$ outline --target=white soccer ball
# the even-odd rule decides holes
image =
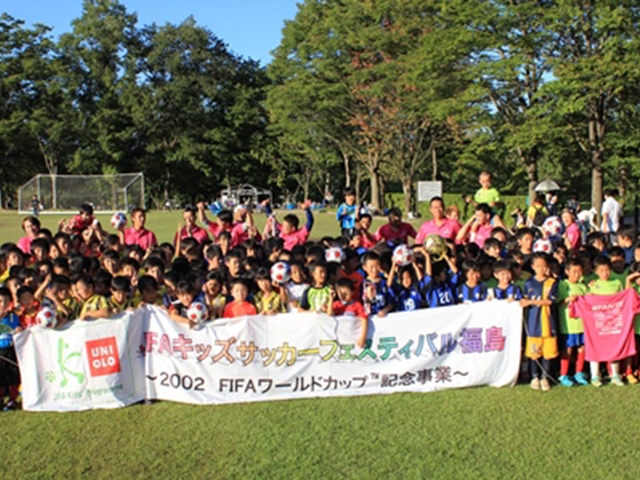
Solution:
[[[37,314],[36,319],[37,325],[43,328],[54,328],[57,324],[57,318],[56,311],[52,308],[48,306],[43,306]]]
[[[290,267],[286,262],[280,261],[272,265],[270,272],[271,280],[279,284],[283,284],[287,282],[290,278]]]
[[[341,263],[345,257],[344,253],[342,249],[338,247],[331,247],[325,250],[325,260],[328,262],[332,262]]]
[[[551,241],[547,239],[539,239],[534,242],[533,247],[533,252],[541,252],[549,254],[553,252],[553,245]]]
[[[207,316],[207,309],[205,305],[200,302],[192,302],[187,311],[187,317],[192,323],[199,324],[206,320]]]
[[[545,219],[542,225],[542,229],[547,235],[552,237],[557,236],[562,232],[563,226],[562,222],[560,218],[556,216],[552,216]]]
[[[403,244],[396,247],[393,252],[392,258],[394,263],[401,267],[405,266],[410,264],[413,258],[413,253],[407,245],[403,245]]]
[[[121,212],[115,212],[111,218],[110,223],[113,228],[117,230],[121,229],[125,226],[127,222],[127,218],[125,214]]]

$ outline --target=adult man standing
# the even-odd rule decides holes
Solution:
[[[129,228],[124,228],[121,232],[121,242],[125,245],[138,245],[145,251],[154,246],[157,245],[157,238],[153,232],[145,228],[146,216],[146,211],[141,208],[134,208],[131,213],[131,218],[133,226]]]
[[[429,210],[432,216],[431,220],[424,223],[420,228],[416,237],[416,243],[422,243],[428,234],[436,234],[447,240],[455,240],[458,233],[461,227],[458,222],[445,216],[445,205],[443,199],[438,196],[431,198]]]
[[[623,213],[622,207],[618,201],[614,197],[615,193],[612,189],[608,189],[604,191],[605,202],[603,202],[601,212],[602,218],[601,231],[610,235],[611,242],[614,242],[616,233],[620,226],[620,223]]]

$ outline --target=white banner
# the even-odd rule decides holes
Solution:
[[[35,411],[64,411],[122,407],[145,399],[144,382],[144,357],[137,349],[142,336],[144,311],[140,309],[134,313],[127,313],[116,319],[88,321],[76,321],[56,330],[31,328],[13,337],[21,370],[23,409]]]
[[[308,313],[226,319],[195,329],[172,322],[162,309],[148,308],[137,310],[133,319],[76,322],[68,330],[27,332],[16,338],[23,378],[24,408],[28,410],[65,410],[122,406],[146,398],[198,404],[215,404],[301,398],[433,391],[445,389],[485,385],[498,387],[513,384],[517,379],[521,351],[522,309],[517,303],[494,301],[393,314],[369,321],[369,340],[364,350],[355,345],[361,322],[353,317],[335,317]],[[104,369],[99,376],[92,375],[91,365],[113,367],[113,361],[98,356],[112,351],[93,347],[92,340],[117,338],[120,371],[109,374]],[[83,373],[83,383],[79,382],[70,372]],[[80,356],[67,359],[70,352],[80,352]]]

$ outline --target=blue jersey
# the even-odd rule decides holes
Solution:
[[[412,286],[407,288],[397,283],[393,285],[392,290],[394,297],[394,301],[397,311],[413,311],[422,307],[422,296],[417,286]]]
[[[442,283],[436,283],[433,278],[427,275],[423,279],[421,282],[421,288],[426,305],[431,308],[443,306],[454,305],[456,302],[457,293],[456,292],[456,286],[458,275],[456,275]]]
[[[480,283],[474,287],[470,287],[465,284],[458,286],[457,291],[457,303],[473,303],[486,300],[488,292],[486,286],[482,283]]]
[[[552,337],[556,337],[556,322],[555,305],[550,307],[532,306],[528,307],[525,317],[527,331],[527,335],[533,337],[543,337],[543,330],[548,329]],[[558,283],[553,278],[548,278],[541,282],[532,277],[525,282],[525,287],[524,296],[531,300],[550,300],[555,303],[557,299]]]
[[[13,341],[12,332],[20,325],[19,321],[19,317],[14,313],[10,311],[4,318],[0,319],[0,348],[8,348],[13,345]]]
[[[393,294],[388,288],[385,280],[381,278],[377,283],[367,279],[363,280],[361,296],[362,302],[368,315],[375,315],[389,305],[394,303]],[[371,288],[372,284],[375,288],[375,296],[372,300],[368,299],[365,293],[367,288]]]
[[[336,215],[337,220],[339,221],[342,229],[351,229],[355,228],[358,206],[354,204],[355,205],[347,205],[346,203],[342,203],[338,209]]]
[[[505,289],[501,289],[497,287],[494,287],[491,292],[492,296],[497,300],[506,300],[508,299],[519,300],[523,298],[522,293],[519,287],[515,284],[511,284]]]

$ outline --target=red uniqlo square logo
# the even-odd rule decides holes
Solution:
[[[94,377],[107,375],[120,372],[119,354],[115,337],[109,337],[101,339],[89,341],[86,342],[86,348],[88,356],[91,376]]]

